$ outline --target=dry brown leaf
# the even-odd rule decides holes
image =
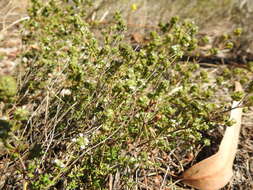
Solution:
[[[182,177],[183,183],[201,190],[217,190],[225,186],[229,181],[233,175],[233,171],[232,168],[236,153],[241,125],[242,108],[236,107],[241,103],[237,101],[234,101],[232,106],[233,108],[229,117],[237,122],[232,126],[227,128],[221,143],[219,147],[219,151],[212,156],[194,165],[183,173]],[[242,91],[241,83],[237,82],[235,84],[235,91]]]

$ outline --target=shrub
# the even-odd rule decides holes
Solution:
[[[17,110],[8,113],[11,127],[16,128],[5,141],[13,145],[7,149],[14,160],[20,159],[26,166],[18,166],[17,173],[22,173],[24,179],[28,179],[30,189],[46,189],[52,186],[58,187],[63,184],[66,189],[106,189],[109,174],[120,173],[121,179],[120,184],[121,188],[135,185],[133,174],[138,168],[147,169],[159,167],[163,163],[155,162],[151,159],[151,152],[155,149],[165,152],[169,152],[180,145],[180,149],[191,149],[200,144],[209,144],[209,140],[203,137],[203,133],[219,126],[232,124],[224,113],[216,116],[228,106],[214,103],[219,87],[225,84],[229,79],[220,78],[216,86],[210,83],[210,75],[204,70],[200,70],[199,64],[180,60],[184,56],[196,49],[198,45],[198,40],[196,36],[198,28],[191,20],[182,21],[177,17],[173,17],[168,23],[160,24],[160,29],[150,32],[149,41],[138,52],[127,41],[127,28],[119,13],[115,14],[113,23],[101,30],[99,40],[92,30],[93,26],[84,20],[86,7],[75,1],[71,4],[67,4],[63,1],[50,1],[46,3],[33,0],[29,11],[30,19],[24,23],[24,30],[23,41],[26,47],[23,56],[23,63],[25,70],[16,103]],[[8,91],[12,96],[15,92],[14,88]],[[240,95],[234,95],[235,99]]]

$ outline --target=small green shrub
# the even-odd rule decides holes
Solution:
[[[17,92],[17,86],[16,81],[12,76],[4,75],[2,76],[0,76],[0,100],[5,100],[11,98],[15,96]]]
[[[99,35],[94,35],[93,26],[85,21],[85,10],[89,8],[86,1],[74,1],[68,4],[63,1],[52,0],[45,3],[41,1],[33,0],[29,11],[30,19],[24,23],[24,30],[23,41],[26,46],[23,57],[23,63],[25,71],[14,111],[6,112],[12,119],[12,124],[16,127],[9,140],[18,155],[25,155],[24,163],[30,163],[28,169],[17,167],[22,171],[24,179],[29,179],[29,189],[46,189],[63,185],[65,189],[106,189],[109,175],[120,173],[121,177],[120,187],[135,186],[133,177],[137,169],[152,169],[160,167],[163,163],[152,161],[151,156],[152,150],[157,149],[161,152],[169,152],[177,148],[180,142],[180,149],[192,149],[199,144],[209,145],[210,141],[202,136],[203,132],[209,131],[221,125],[232,125],[225,114],[220,114],[230,103],[220,104],[214,102],[217,97],[218,89],[230,83],[232,72],[228,69],[223,71],[223,77],[217,78],[217,86],[211,83],[209,73],[200,69],[198,64],[179,60],[185,55],[189,54],[198,47],[198,40],[196,36],[199,28],[190,20],[182,21],[177,17],[173,17],[169,22],[160,24],[160,29],[150,32],[149,41],[137,52],[127,41],[127,28],[119,13],[115,14],[113,23],[100,31]],[[10,96],[16,94],[16,88],[7,89],[2,85],[1,89],[5,90]],[[28,153],[20,146],[28,143]],[[212,54],[218,53],[216,49],[211,49]],[[238,73],[238,78],[242,76],[244,71]],[[234,98],[238,100],[239,94],[234,94]],[[18,140],[15,144],[13,138]],[[204,38],[205,43],[209,42]]]

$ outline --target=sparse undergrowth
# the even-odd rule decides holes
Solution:
[[[160,24],[160,30],[150,32],[149,41],[139,50],[135,50],[126,40],[127,28],[119,13],[115,13],[114,23],[101,30],[102,39],[98,40],[91,30],[91,25],[84,21],[85,11],[91,5],[90,1],[75,1],[71,4],[56,0],[45,3],[33,0],[29,12],[30,19],[24,23],[24,30],[23,41],[25,45],[22,61],[24,72],[18,86],[12,77],[0,77],[0,95],[1,107],[0,136],[4,152],[1,156],[12,160],[16,168],[9,180],[19,188],[19,184],[28,185],[30,189],[48,189],[52,187],[59,189],[109,189],[112,177],[116,189],[132,189],[140,186],[143,173],[151,171],[157,171],[170,165],[170,161],[163,162],[163,155],[168,155],[177,149],[184,151],[192,150],[199,145],[209,145],[209,139],[203,137],[204,133],[220,126],[230,126],[233,122],[228,119],[227,111],[229,111],[230,102],[219,102],[218,89],[223,88],[231,91],[234,80],[238,80],[247,87],[245,105],[250,106],[253,100],[249,93],[253,90],[252,84],[249,77],[252,72],[252,62],[244,69],[239,68],[231,69],[225,67],[217,71],[218,77],[212,82],[213,78],[195,62],[179,61],[181,57],[197,50],[199,45],[208,42],[208,37],[197,39],[198,27],[190,20],[181,21],[178,17],[173,17],[168,23]],[[232,35],[224,35],[220,43],[221,48],[232,51],[236,44],[236,39],[242,31],[238,28]],[[183,170],[179,167],[171,166],[172,173],[176,175]],[[231,98],[240,99],[244,94],[231,93]],[[220,50],[214,47],[207,52],[211,54],[216,54]]]

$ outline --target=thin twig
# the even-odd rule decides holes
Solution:
[[[26,20],[30,19],[30,17],[28,16],[21,18],[15,21],[6,27],[1,30],[0,33],[4,33],[6,31],[10,28],[23,21]]]

